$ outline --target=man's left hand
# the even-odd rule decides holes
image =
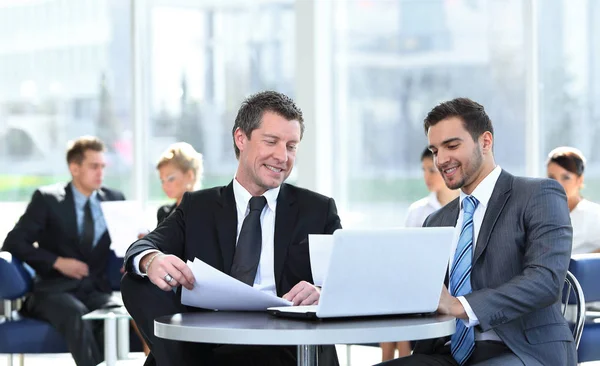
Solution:
[[[302,305],[317,305],[320,297],[320,289],[313,285],[305,281],[301,281],[296,285],[287,293],[283,295],[283,298],[289,301],[293,302],[293,306]]]
[[[452,296],[449,292],[446,286],[444,284],[442,291],[438,307],[437,312],[444,315],[451,315],[457,318],[467,319],[468,317],[462,304],[457,298]]]

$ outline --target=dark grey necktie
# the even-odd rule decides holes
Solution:
[[[81,244],[84,249],[92,251],[93,247],[94,239],[95,235],[94,230],[94,222],[91,210],[90,200],[89,198],[84,206],[84,220],[83,229],[81,237]]]
[[[231,272],[231,276],[251,286],[253,285],[256,275],[260,258],[262,243],[262,236],[260,219],[261,213],[266,203],[265,196],[251,197],[249,204],[250,211],[243,221],[234,256]]]

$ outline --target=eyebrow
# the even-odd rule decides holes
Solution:
[[[443,146],[449,144],[453,142],[459,141],[463,141],[463,139],[458,137],[454,137],[445,140],[440,144]],[[435,146],[433,145],[429,145],[428,148],[429,149],[435,148]]]

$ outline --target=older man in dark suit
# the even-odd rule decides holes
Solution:
[[[158,316],[194,310],[181,305],[179,290],[177,295],[170,290],[180,284],[190,289],[195,281],[184,261],[198,258],[219,270],[262,291],[282,296],[298,305],[315,304],[319,298],[319,289],[312,285],[312,275],[309,260],[307,234],[330,234],[342,226],[333,199],[283,183],[292,170],[304,128],[302,113],[290,98],[277,92],[263,92],[249,97],[241,106],[232,131],[235,150],[239,163],[235,178],[229,185],[185,194],[181,204],[157,229],[132,245],[128,250],[125,260],[128,274],[122,279],[122,289],[125,305],[142,331],[151,349],[146,365],[296,365],[296,347],[258,347],[224,346],[169,341],[153,336],[153,320]],[[320,356],[321,364],[337,364],[334,348],[326,346]]]
[[[423,226],[456,226],[450,265],[448,287],[444,286],[439,305],[439,312],[457,317],[457,331],[450,337],[418,342],[413,356],[391,361],[384,365],[513,365],[544,366],[553,365],[576,366],[576,352],[572,334],[561,313],[561,295],[571,251],[572,232],[565,192],[559,184],[553,180],[516,177],[496,166],[493,155],[493,126],[483,107],[475,102],[465,98],[459,98],[436,106],[425,119],[425,129],[436,164],[449,188],[461,190],[460,197],[428,217]]]
[[[67,152],[67,160],[72,179],[67,185],[57,184],[40,188],[35,191],[26,211],[4,242],[3,248],[31,266],[36,272],[32,293],[28,296],[24,305],[24,311],[30,316],[50,322],[64,337],[77,365],[82,366],[96,365],[104,359],[101,350],[101,326],[95,333],[91,322],[80,319],[82,315],[99,308],[115,305],[108,282],[106,270],[110,249],[110,240],[99,202],[125,199],[122,193],[102,187],[105,164],[103,143],[95,137],[85,136],[72,142]]]

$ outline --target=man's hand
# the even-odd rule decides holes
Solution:
[[[457,298],[452,296],[447,289],[448,288],[444,285],[442,289],[441,295],[438,307],[437,312],[444,315],[450,315],[458,318],[465,319],[469,319],[462,304]]]
[[[52,267],[57,270],[67,277],[73,278],[79,280],[89,275],[89,269],[87,264],[83,262],[76,259],[70,258],[58,257]]]
[[[195,279],[190,269],[181,259],[176,256],[153,252],[146,255],[140,260],[140,267],[142,270],[146,268],[146,264],[154,255],[155,257],[150,264],[147,270],[147,274],[151,282],[164,291],[172,290],[172,288],[181,285],[190,290],[192,289]],[[172,278],[169,282],[166,281],[167,274]]]
[[[293,302],[293,306],[302,305],[314,305],[318,303],[320,296],[320,289],[313,285],[305,281],[301,281],[296,285],[287,293],[283,295],[283,298],[289,301]]]

